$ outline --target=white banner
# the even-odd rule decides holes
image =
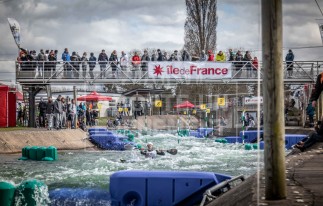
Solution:
[[[163,62],[148,62],[148,76],[151,78],[175,78],[196,79],[220,79],[231,78],[232,74],[231,63],[206,62],[193,62],[171,61],[167,61]]]
[[[323,19],[316,19],[317,22],[319,27],[319,30],[322,42],[323,44]]]
[[[261,105],[263,102],[263,97],[259,96],[261,97],[245,97],[244,102],[245,105],[258,104],[259,100]]]
[[[18,47],[20,48],[20,26],[18,22],[14,19],[12,18],[8,18],[8,21],[10,28],[11,31],[15,41]]]

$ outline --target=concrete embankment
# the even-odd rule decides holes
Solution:
[[[79,129],[71,130],[67,129],[58,131],[54,130],[51,131],[39,129],[33,130],[28,130],[6,131],[0,132],[0,153],[4,154],[9,153],[19,153],[23,147],[28,146],[54,146],[60,150],[70,150],[79,149],[92,148],[95,146],[90,142],[88,141],[87,136],[85,132]]]

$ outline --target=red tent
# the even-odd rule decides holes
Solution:
[[[186,102],[183,102],[179,104],[174,106],[174,108],[193,108],[196,106],[188,101],[184,101]]]
[[[0,88],[0,106],[1,104],[0,113],[0,127],[12,127],[16,126],[16,92],[14,91],[10,91],[10,90],[9,86],[3,85],[1,85]]]
[[[77,98],[77,101],[111,101],[112,99],[112,97],[106,96],[101,95],[94,91],[90,93],[90,94],[82,96]]]

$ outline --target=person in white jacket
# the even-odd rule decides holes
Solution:
[[[120,65],[122,70],[125,71],[128,67],[128,61],[129,63],[128,55],[123,51],[120,53],[122,54],[120,60]]]

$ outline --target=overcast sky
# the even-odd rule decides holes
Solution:
[[[0,0],[0,29],[1,33],[0,44],[0,59],[15,59],[17,48],[12,37],[7,21],[8,17],[15,18],[21,25],[21,44],[24,48],[37,50],[37,54],[41,48],[48,49],[58,49],[60,54],[66,46],[72,51],[76,51],[80,53],[84,51],[94,52],[97,56],[102,48],[109,53],[116,48],[119,55],[122,50],[128,51],[133,49],[154,48],[159,48],[168,50],[181,49],[184,43],[184,23],[186,16],[185,0],[160,0],[156,1],[148,0],[26,0]],[[261,27],[260,0],[218,0],[217,50],[226,50],[230,48],[241,48],[254,51],[261,49],[261,38],[260,33]],[[283,0],[284,48],[291,48],[323,45],[315,19],[323,17],[314,0]],[[310,60],[323,59],[323,48],[314,49],[293,49],[297,60]],[[323,7],[323,0],[318,0],[319,4]],[[254,52],[254,56],[261,54]]]

